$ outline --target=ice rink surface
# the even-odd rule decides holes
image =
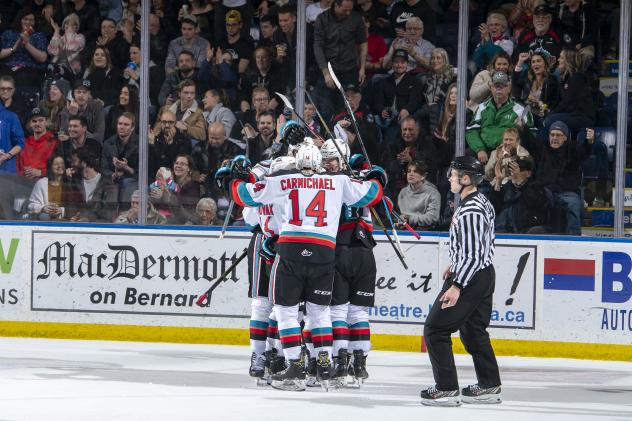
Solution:
[[[87,421],[146,420],[150,421],[221,420],[284,420],[357,421],[380,420],[393,421],[454,419],[466,421],[571,420],[632,420],[632,363],[509,357],[500,357],[504,404],[491,406],[464,405],[459,408],[430,408],[421,406],[418,398],[421,387],[433,383],[427,354],[372,351],[367,361],[370,378],[361,390],[345,389],[326,392],[318,388],[300,392],[283,392],[266,387],[256,387],[248,375],[249,352],[248,347],[201,345],[0,338],[0,420],[78,420]],[[469,356],[456,355],[462,386],[473,381],[474,375]]]

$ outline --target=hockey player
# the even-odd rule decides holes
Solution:
[[[284,218],[277,246],[277,256],[272,268],[270,289],[279,327],[279,333],[288,366],[284,371],[273,376],[272,386],[287,390],[304,390],[305,375],[300,357],[300,330],[297,318],[299,302],[304,298],[312,326],[312,338],[315,350],[318,354],[318,377],[327,382],[331,374],[331,348],[332,344],[331,321],[329,311],[335,268],[335,238],[342,205],[347,204],[357,207],[370,206],[379,201],[382,195],[382,186],[386,184],[386,177],[383,169],[374,166],[367,174],[368,181],[353,180],[342,174],[317,174],[322,159],[318,148],[313,145],[302,145],[296,154],[296,171],[281,172],[267,177],[263,182],[247,183],[248,175],[242,173],[240,162],[233,163],[230,187],[232,197],[240,206],[260,206],[264,204],[281,203],[284,207]]]

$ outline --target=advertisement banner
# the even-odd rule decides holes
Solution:
[[[27,275],[23,268],[27,267],[24,263],[28,250],[23,237],[19,231],[15,231],[4,229],[0,235],[0,311],[18,311],[23,305],[26,298],[24,286],[24,279]]]

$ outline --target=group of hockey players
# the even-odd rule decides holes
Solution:
[[[216,172],[216,182],[228,192],[237,205],[244,207],[243,217],[247,224],[254,227],[248,251],[249,296],[252,300],[250,327],[251,358],[250,375],[260,383],[284,390],[305,390],[306,386],[344,387],[348,382],[358,386],[367,378],[366,359],[371,347],[368,310],[374,303],[376,268],[373,250],[372,224],[368,208],[382,202],[382,188],[387,184],[386,174],[381,167],[368,167],[362,156],[349,157],[349,146],[341,139],[315,140],[296,122],[290,119],[281,129],[283,143],[287,145],[287,155],[252,165],[245,156],[238,156]]]

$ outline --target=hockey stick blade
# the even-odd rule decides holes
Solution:
[[[328,69],[330,76],[331,76],[334,83],[339,90],[344,94],[341,84],[332,68],[331,63],[332,62],[328,62]]]
[[[204,306],[205,301],[207,298],[210,302],[210,298],[212,295],[213,290],[217,288],[228,276],[247,255],[247,249],[244,249],[241,255],[222,273],[208,290],[198,298],[195,304],[201,307]]]

